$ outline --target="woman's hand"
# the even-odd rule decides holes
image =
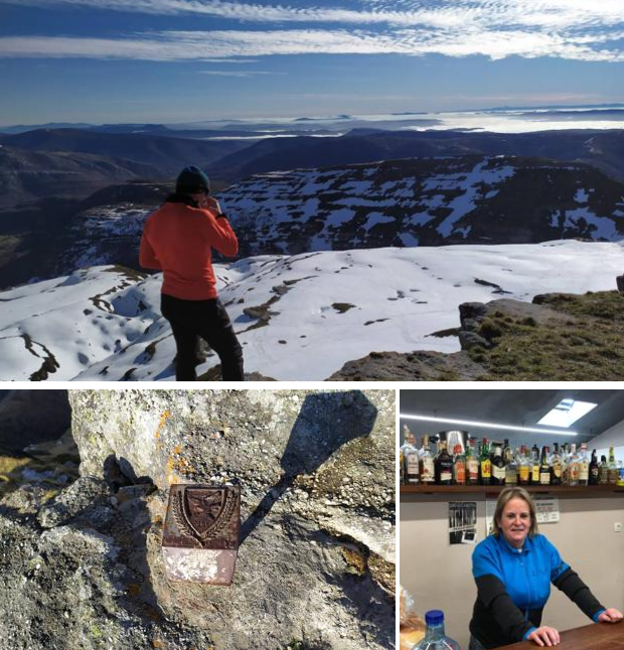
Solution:
[[[610,608],[601,613],[598,617],[598,622],[606,622],[613,623],[621,621],[624,615],[618,610],[614,608]]]
[[[219,215],[222,211],[218,201],[214,198],[212,196],[206,195],[205,200],[205,206],[201,206],[207,208],[212,211]]]
[[[555,628],[547,626],[542,626],[531,633],[527,638],[528,639],[534,641],[537,645],[542,647],[547,646],[553,646],[560,643],[560,637],[559,633]]]

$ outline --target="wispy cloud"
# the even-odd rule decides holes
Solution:
[[[296,1],[292,6],[237,2],[222,0],[135,0],[131,3],[126,0],[0,0],[0,4],[45,7],[74,7],[162,15],[191,14],[207,15],[229,19],[258,22],[334,22],[358,24],[375,23],[387,23],[405,26],[422,26],[443,27],[478,24],[496,27],[518,25],[554,28],[616,25],[624,22],[624,10],[621,0],[599,0],[595,2],[584,0],[359,0],[363,10],[316,6],[296,6]]]
[[[124,0],[0,0],[0,4],[11,3],[52,8],[66,6],[162,14],[202,14],[227,19],[271,25],[271,29],[259,30],[240,29],[240,21],[232,29],[207,32],[172,31],[108,39],[30,36],[0,38],[0,57],[53,57],[128,58],[161,61],[176,61],[192,59],[233,62],[271,55],[332,54],[400,54],[414,56],[437,54],[453,57],[482,55],[494,60],[515,56],[528,58],[551,57],[583,61],[624,62],[624,0],[427,0],[360,0],[355,9],[313,6],[293,6],[230,2],[219,0],[136,0],[131,4]],[[308,23],[300,29],[284,29],[286,23]],[[318,23],[328,23],[323,29]]]
[[[200,70],[199,74],[224,77],[232,77],[243,78],[256,76],[275,75],[280,75],[285,73],[268,71],[252,71],[230,70]]]

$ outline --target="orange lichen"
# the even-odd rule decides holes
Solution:
[[[176,484],[184,481],[181,476],[187,476],[195,471],[192,465],[184,458],[180,457],[181,447],[177,446],[173,449],[173,454],[169,456],[167,463],[167,480],[169,485]]]
[[[155,438],[158,439],[161,437],[161,432],[164,426],[166,421],[170,416],[170,412],[167,410],[165,410],[161,417],[155,433]]]

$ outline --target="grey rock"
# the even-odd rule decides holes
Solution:
[[[25,517],[0,510],[0,620],[1,648],[23,650],[152,650],[156,647],[178,650],[210,647],[210,636],[198,630],[181,630],[161,617],[158,610],[143,603],[135,603],[128,590],[139,575],[132,569],[126,551],[115,537],[73,525],[55,527],[41,533],[32,517]]]
[[[488,349],[492,347],[492,345],[490,341],[472,331],[465,331],[461,330],[459,334],[460,345],[464,351],[479,346]]]
[[[85,518],[92,517],[94,522],[105,523],[110,517],[110,510],[102,505],[110,495],[106,482],[102,479],[91,476],[82,476],[53,499],[39,511],[38,518],[40,525],[44,528],[51,528],[67,523],[80,514]]]
[[[469,329],[469,326],[465,324],[465,321],[474,321],[478,322],[483,319],[487,311],[486,304],[477,302],[472,302],[468,303],[463,303],[459,305],[460,319],[463,329]]]
[[[80,474],[110,480],[110,467],[117,466],[127,481],[151,480],[156,485],[116,485],[113,503],[108,496],[105,503],[115,516],[98,530],[111,538],[119,550],[115,562],[126,568],[117,578],[133,596],[125,611],[140,616],[144,608],[181,632],[206,635],[216,650],[285,649],[299,640],[305,647],[348,650],[392,648],[394,644],[394,593],[395,531],[394,486],[395,403],[393,391],[259,391],[161,391],[86,391],[72,392],[73,434],[81,454]],[[234,483],[241,485],[241,542],[233,585],[229,588],[168,581],[165,576],[160,544],[169,485],[178,482],[223,484]],[[80,515],[71,525],[97,527]]]
[[[21,451],[28,445],[58,438],[70,425],[70,410],[66,390],[42,390],[38,391],[14,390],[0,391],[0,421],[2,425],[0,448],[7,452],[17,453]]]
[[[471,360],[465,352],[459,352],[450,354],[428,351],[416,351],[408,353],[386,352],[374,352],[361,359],[348,362],[338,371],[329,377],[329,381],[424,381],[457,380],[471,381],[477,379],[485,373],[485,369],[477,363]]]

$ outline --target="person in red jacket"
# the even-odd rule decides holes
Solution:
[[[218,201],[210,196],[210,183],[206,173],[194,166],[184,168],[176,180],[176,191],[146,220],[140,246],[140,265],[145,268],[162,270],[164,278],[161,293],[161,312],[170,323],[177,347],[176,366],[176,379],[195,381],[197,360],[196,351],[199,338],[203,338],[218,355],[221,361],[222,378],[226,381],[244,381],[242,349],[238,341],[227,313],[217,296],[216,281],[212,264],[211,248],[226,256],[235,256],[238,251],[238,240],[226,216],[222,213]]]

